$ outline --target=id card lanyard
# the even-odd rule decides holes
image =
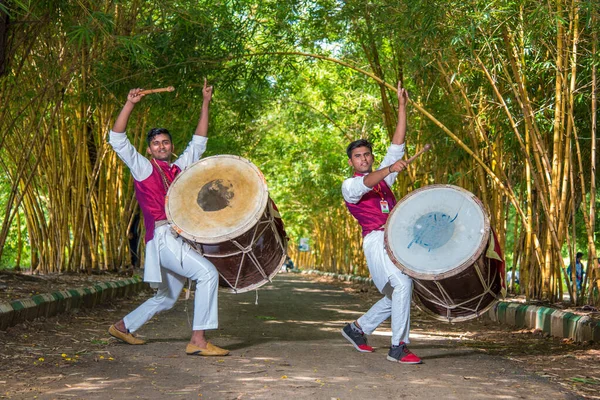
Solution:
[[[377,185],[373,187],[373,189],[380,197],[381,198],[380,203],[381,212],[385,214],[389,214],[390,210],[389,209],[389,205],[387,201],[385,199],[379,182]]]

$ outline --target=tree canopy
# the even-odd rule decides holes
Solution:
[[[158,125],[173,131],[176,149],[183,147],[193,132],[202,99],[201,90],[204,77],[215,86],[207,155],[236,154],[250,159],[263,171],[292,241],[290,253],[302,266],[347,273],[368,274],[360,247],[360,230],[343,205],[339,186],[350,173],[344,149],[349,141],[360,138],[371,139],[380,158],[386,150],[396,123],[396,82],[401,81],[410,92],[408,146],[410,156],[430,142],[434,147],[400,178],[395,189],[398,196],[431,183],[452,183],[474,192],[484,203],[510,263],[521,270],[521,286],[528,297],[557,300],[565,287],[576,302],[592,296],[600,278],[595,260],[598,234],[596,157],[598,34],[599,4],[592,0],[546,2],[522,1],[299,1],[94,1],[45,0],[34,2],[0,0],[0,265],[29,265],[42,271],[86,271],[117,268],[130,262],[128,235],[137,213],[130,176],[106,143],[107,134],[130,88],[176,86],[176,93],[148,96],[135,112],[127,135],[143,151],[145,130]],[[589,267],[583,293],[577,293],[562,259],[584,249]],[[310,238],[311,252],[297,252],[298,239]]]

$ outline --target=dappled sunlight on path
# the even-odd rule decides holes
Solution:
[[[189,337],[192,300],[181,300],[173,310],[157,316],[138,332],[149,344],[142,346],[129,346],[108,338],[106,328],[140,302],[140,298],[115,304],[116,308],[97,310],[82,319],[61,317],[18,328],[1,335],[4,354],[2,375],[11,398],[31,398],[34,393],[40,400],[69,397],[92,399],[125,398],[163,399],[169,397],[213,399],[233,398],[380,399],[396,398],[497,399],[572,398],[561,387],[522,369],[519,362],[507,363],[506,359],[487,354],[493,346],[483,345],[473,327],[485,329],[484,325],[451,325],[430,320],[414,309],[410,349],[424,359],[424,364],[415,366],[399,365],[386,360],[391,333],[388,320],[368,340],[375,349],[374,353],[359,353],[340,335],[340,328],[363,313],[378,296],[372,293],[359,294],[339,285],[332,285],[293,274],[283,274],[259,291],[257,305],[255,293],[232,294],[220,292],[220,328],[208,333],[210,341],[231,351],[231,356],[208,358],[185,355],[184,349]],[[29,346],[10,347],[26,338]],[[68,353],[68,358],[75,361],[66,362],[60,353]],[[7,366],[8,357],[13,357],[12,365]],[[31,362],[43,357],[44,361]]]

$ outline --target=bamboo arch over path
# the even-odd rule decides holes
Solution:
[[[397,87],[386,82],[374,74],[344,61],[334,58],[317,54],[301,52],[284,52],[260,52],[217,59],[207,59],[191,58],[186,61],[171,64],[160,67],[153,70],[154,71],[165,69],[181,65],[201,62],[204,63],[214,63],[226,61],[231,61],[237,58],[249,58],[263,56],[299,56],[309,58],[313,58],[330,62],[340,65],[358,72],[369,77],[392,91],[397,92]],[[507,179],[505,184],[484,162],[479,156],[475,153],[454,133],[420,104],[414,101],[409,98],[409,102],[422,114],[441,129],[478,163],[508,197],[512,205],[514,206],[525,226],[527,226],[527,217],[521,207],[517,199],[513,189]],[[541,202],[548,222],[552,240],[557,249],[561,247],[557,235],[555,224],[550,216],[546,200],[542,197]],[[534,246],[535,254],[539,264],[542,265],[544,258],[539,240],[535,232],[532,232],[532,237],[536,245]],[[114,83],[131,77],[130,76],[111,82]],[[534,178],[534,184],[540,185]],[[146,70],[142,73],[150,72]]]
[[[511,203],[520,215],[522,221],[526,226],[527,218],[518,201],[508,179],[505,185],[500,178],[484,163],[482,159],[469,148],[462,140],[440,121],[429,112],[420,104],[414,101],[409,98],[409,102],[421,113],[442,130],[460,146],[464,150],[482,167],[509,198]],[[242,56],[244,58],[268,55],[299,56],[318,59],[335,63],[356,71],[367,76],[391,90],[397,93],[397,88],[391,85],[372,73],[348,63],[338,59],[317,54],[301,52],[262,52],[249,54]],[[556,248],[560,248],[560,244],[558,239],[554,222],[551,218],[547,218],[551,234],[552,239]],[[544,259],[539,241],[536,234],[532,232],[533,238],[536,244],[534,247],[536,256],[541,266]],[[542,206],[547,216],[549,216],[548,206],[544,198],[542,198]],[[536,186],[540,184],[534,179]]]

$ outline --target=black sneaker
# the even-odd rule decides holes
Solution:
[[[362,332],[359,332],[352,328],[351,324],[346,324],[341,331],[342,335],[360,352],[373,352],[373,348],[367,344],[367,340]]]
[[[387,358],[389,361],[398,362],[404,364],[418,364],[422,363],[421,359],[410,351],[405,343],[401,342],[399,346],[391,346]]]

